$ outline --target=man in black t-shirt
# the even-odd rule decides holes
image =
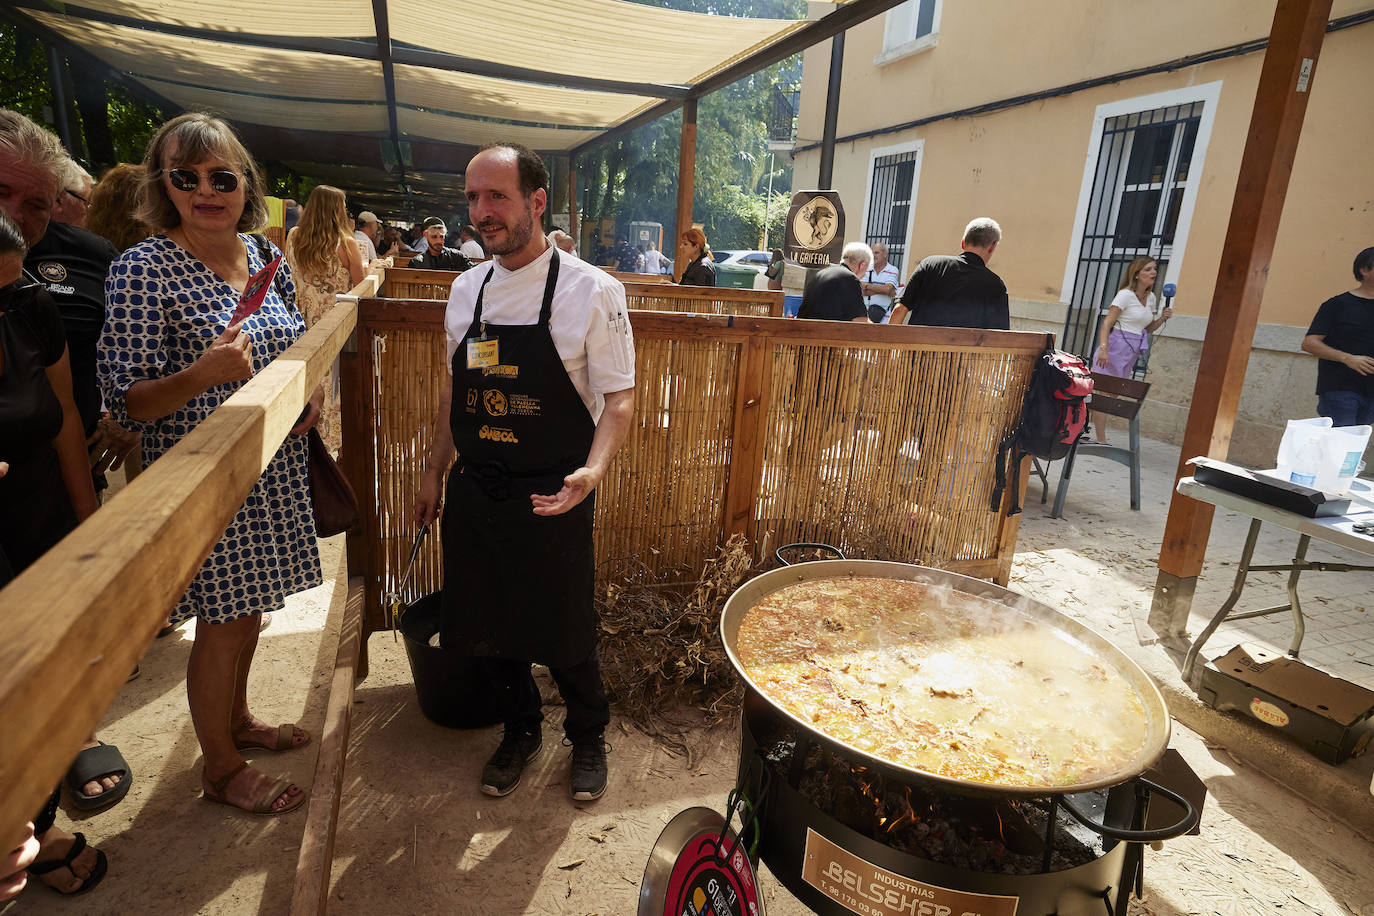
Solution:
[[[851,242],[843,248],[841,264],[833,264],[821,269],[805,288],[797,317],[803,319],[818,319],[869,323],[869,318],[859,279],[868,269],[873,257],[871,249],[863,242]]]
[[[1355,289],[1328,299],[1319,308],[1302,342],[1302,350],[1319,357],[1317,381],[1318,414],[1332,419],[1334,427],[1374,424],[1374,246],[1363,250],[1356,256],[1353,266],[1354,277],[1360,283]]]
[[[1002,236],[1000,226],[991,218],[975,218],[966,227],[961,244],[962,254],[958,256],[930,256],[921,261],[908,282],[898,306],[893,309],[890,323],[932,326],[1009,330],[1009,302],[1007,290],[1002,280],[987,266]]]
[[[439,217],[428,217],[423,224],[423,236],[429,246],[409,262],[408,268],[465,271],[473,266],[471,261],[456,248],[448,247],[444,244],[447,231],[444,223]]]
[[[73,395],[91,451],[97,490],[105,488],[104,471],[117,468],[138,443],[138,434],[124,430],[102,413],[102,402],[96,375],[97,347],[105,319],[104,284],[110,265],[119,253],[110,242],[89,231],[54,219],[49,221],[45,234],[30,250],[24,262],[25,269],[43,284],[58,307],[67,338],[73,383]]]

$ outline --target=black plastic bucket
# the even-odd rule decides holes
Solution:
[[[465,729],[486,727],[501,721],[502,704],[493,686],[484,659],[468,655],[461,648],[430,645],[430,639],[440,630],[441,593],[432,593],[411,604],[400,617],[399,628],[404,640],[420,707],[426,718],[443,727]]]

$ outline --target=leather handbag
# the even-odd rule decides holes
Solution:
[[[324,443],[317,429],[313,425],[307,433],[308,455],[307,462],[311,497],[318,537],[322,538],[334,536],[351,528],[360,520],[359,505],[354,490]]]

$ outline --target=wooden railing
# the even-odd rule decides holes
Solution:
[[[761,317],[781,317],[783,313],[783,295],[780,291],[684,286],[674,284],[665,277],[661,280],[650,279],[648,275],[624,274],[607,271],[624,282],[628,307],[633,310],[666,311],[700,314],[719,314]],[[411,269],[394,269],[388,272],[380,296],[400,300],[433,300],[447,302],[452,282],[458,272]]]
[[[373,273],[291,347],[237,391],[178,444],[0,592],[0,615],[9,633],[0,648],[0,787],[0,838],[12,838],[41,805],[103,715],[298,418],[311,392],[321,381],[354,329],[357,296],[374,294],[381,276]]]
[[[1016,421],[1033,364],[1046,345],[1045,335],[977,330],[874,326],[781,319],[632,312],[637,354],[636,414],[630,435],[599,489],[595,524],[600,581],[680,581],[692,578],[731,533],[746,534],[760,564],[776,544],[799,540],[826,540],[854,555],[909,561],[1007,581],[1019,517],[989,510],[997,444]],[[443,304],[432,301],[375,299],[360,301],[357,372],[344,376],[345,442],[371,442],[371,452],[350,455],[366,509],[356,570],[366,580],[368,627],[384,628],[380,596],[396,590],[413,542],[412,507],[432,435],[444,368]],[[412,600],[441,586],[439,539],[433,537],[422,551],[403,599]]]
[[[630,272],[624,272],[608,267],[600,268],[626,285],[634,283],[671,284],[675,282],[669,274],[646,274]]]

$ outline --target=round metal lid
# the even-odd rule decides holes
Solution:
[[[701,916],[763,916],[764,909],[751,863],[733,831],[725,830],[724,845],[730,853],[728,861],[722,861],[717,854],[725,821],[720,813],[706,807],[692,807],[679,812],[665,827],[650,853],[640,888],[638,916],[682,916],[689,913]]]

